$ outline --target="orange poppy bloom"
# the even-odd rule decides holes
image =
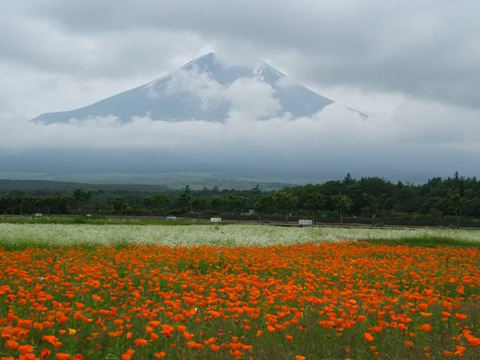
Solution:
[[[56,356],[57,359],[60,360],[69,360],[71,358],[71,354],[65,353],[57,353]]]
[[[142,347],[149,343],[148,342],[146,339],[140,338],[138,338],[134,340],[135,345],[141,347]]]
[[[364,339],[368,342],[370,342],[374,340],[374,338],[369,332],[365,332],[364,335]]]
[[[433,326],[431,324],[425,323],[427,324],[421,324],[423,325],[419,326],[419,330],[427,332],[427,333],[432,331],[433,330]]]

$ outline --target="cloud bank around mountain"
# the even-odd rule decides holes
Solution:
[[[0,125],[0,148],[3,152],[18,153],[42,149],[83,151],[81,149],[97,150],[100,157],[103,151],[145,151],[165,157],[174,156],[187,156],[200,159],[208,159],[209,163],[229,162],[261,169],[268,166],[285,167],[285,172],[293,171],[297,168],[311,167],[312,173],[333,168],[369,175],[384,174],[385,169],[423,172],[429,175],[449,175],[458,170],[469,176],[469,168],[479,165],[480,151],[477,145],[477,135],[480,131],[478,111],[462,108],[453,110],[449,107],[397,98],[396,107],[383,109],[377,114],[372,114],[366,119],[340,105],[332,104],[311,118],[293,118],[289,116],[264,118],[265,111],[250,110],[250,105],[257,108],[259,97],[252,96],[250,103],[245,99],[224,123],[203,121],[170,122],[146,117],[136,117],[125,123],[112,116],[48,125],[39,125],[26,121],[21,122],[16,118],[4,118]],[[452,126],[451,117],[461,113],[461,118]],[[273,100],[265,96],[267,110]],[[446,169],[443,174],[438,172],[438,168]],[[418,123],[421,119],[420,133]]]

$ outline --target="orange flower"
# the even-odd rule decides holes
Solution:
[[[154,356],[157,358],[163,358],[166,354],[166,352],[162,352],[164,351],[160,352],[154,353]]]
[[[459,284],[456,289],[458,293],[458,294],[463,295],[465,295],[464,288],[464,286],[460,284]]]
[[[58,338],[56,336],[52,335],[44,335],[42,338],[42,340],[46,341],[53,345],[58,341]]]
[[[213,344],[217,341],[217,339],[213,337],[208,338],[210,339],[204,340],[204,345],[207,346]]]
[[[266,327],[268,332],[274,332],[276,331],[275,327],[274,327],[269,324],[267,324]]]
[[[433,326],[431,324],[425,323],[427,324],[423,324],[418,328],[419,330],[427,332],[427,333],[432,331],[433,330]]]
[[[467,348],[463,346],[459,345],[456,345],[456,351],[454,353],[455,356],[462,357]]]
[[[163,333],[165,337],[169,338],[174,330],[174,327],[170,325],[164,324],[161,325],[162,330],[161,333]]]
[[[190,333],[186,331],[183,332],[183,337],[188,341],[192,339],[194,336],[194,334],[192,333]]]
[[[7,339],[11,338],[11,331],[10,331],[6,328],[4,328],[1,333],[0,335],[3,339]]]
[[[14,340],[9,339],[11,340],[7,340],[6,343],[7,348],[11,350],[14,350],[18,349],[19,345],[20,344],[16,341]]]
[[[71,354],[65,353],[57,353],[56,356],[58,360],[69,360],[71,358]]]
[[[136,351],[132,349],[128,349],[125,353],[121,355],[121,360],[131,360],[132,357],[135,352]]]
[[[148,342],[146,339],[140,338],[138,338],[134,340],[135,345],[141,347],[142,347],[149,343]]]
[[[365,332],[364,335],[364,339],[368,342],[370,342],[374,340],[374,338],[369,332]]]
[[[203,345],[194,341],[188,341],[186,345],[187,348],[191,349],[191,348],[199,350],[203,348]]]
[[[22,345],[18,346],[18,351],[23,355],[25,355],[29,353],[33,353],[34,349],[35,348],[31,345]]]
[[[157,327],[162,323],[159,321],[155,320],[151,320],[150,322],[149,320],[149,325],[155,328]]]
[[[480,338],[465,334],[465,338],[467,342],[468,342],[470,346],[475,347],[476,347],[480,346]]]
[[[418,306],[419,309],[423,312],[425,312],[428,308],[428,304],[424,303],[420,303]]]
[[[40,353],[40,357],[43,359],[44,359],[50,356],[52,352],[51,350],[43,348]]]
[[[183,333],[186,329],[186,326],[182,325],[177,325],[177,330],[179,333]]]

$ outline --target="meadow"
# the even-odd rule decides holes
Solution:
[[[62,224],[22,224],[0,223],[0,360],[25,359],[241,359],[407,359],[480,358],[480,235],[478,231],[438,229],[395,230],[387,229],[356,229],[311,227],[297,228],[245,225],[200,225],[178,226]]]

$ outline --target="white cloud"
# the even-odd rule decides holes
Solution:
[[[468,144],[477,143],[480,126],[477,120],[480,112],[466,108],[460,109],[439,104],[404,99],[387,112],[380,109],[378,113],[373,113],[365,120],[355,112],[337,104],[329,105],[321,112],[310,118],[293,118],[288,114],[279,117],[266,115],[278,112],[278,104],[272,100],[270,92],[252,79],[252,82],[240,83],[226,90],[229,99],[236,105],[236,110],[230,119],[224,123],[200,121],[168,122],[149,118],[134,118],[125,124],[113,116],[45,125],[40,125],[3,113],[1,119],[0,146],[2,150],[49,147],[56,148],[97,147],[101,148],[136,147],[166,148],[180,146],[193,148],[201,144],[215,144],[220,147],[227,143],[242,143],[247,141],[253,146],[273,146],[287,143],[293,146],[315,148],[346,146],[354,150],[360,145],[369,145],[377,147],[390,146],[417,146],[439,148],[454,146],[460,149],[462,143]],[[453,124],[450,117],[462,114]],[[248,96],[241,98],[245,91]]]
[[[171,80],[167,82],[166,93],[171,95],[172,94],[193,93],[200,98],[201,102],[203,108],[208,108],[216,105],[225,100],[224,91],[224,87],[216,81],[207,73],[199,71],[200,70],[195,67],[189,71],[185,70],[181,70],[177,72],[172,76]]]
[[[228,88],[226,92],[226,97],[232,102],[232,112],[229,117],[234,118],[237,113],[241,115],[244,121],[267,118],[275,116],[280,112],[282,108],[278,100],[274,98],[274,91],[272,87],[265,83],[261,82],[254,78],[242,78],[233,82]]]
[[[135,118],[125,124],[112,117],[99,118],[46,125],[39,125],[5,114],[0,114],[0,153],[10,152],[19,153],[30,150],[53,149],[59,150],[98,149],[100,159],[104,150],[141,149],[164,156],[176,154],[191,157],[199,154],[212,163],[219,162],[263,168],[274,167],[279,170],[304,169],[310,167],[314,172],[336,166],[353,172],[371,176],[381,174],[381,169],[390,168],[400,173],[407,171],[427,172],[434,175],[448,175],[458,170],[469,175],[479,166],[480,143],[476,136],[480,130],[478,119],[480,112],[466,108],[460,109],[445,105],[427,102],[420,102],[406,98],[390,100],[391,109],[381,108],[374,112],[366,119],[338,104],[331,105],[311,118],[293,118],[288,114],[278,117],[261,118],[264,112],[256,110],[257,117],[251,118],[252,112],[247,112],[247,117],[240,112],[235,113],[225,123],[198,121],[169,122],[148,118]],[[459,114],[461,118],[452,126],[451,116]]]
[[[195,67],[190,70],[181,70],[175,73],[167,83],[166,88],[166,93],[170,95],[177,94],[195,94],[200,99],[203,108],[214,107],[223,102],[227,102],[231,107],[231,111],[229,115],[230,121],[240,117],[242,121],[253,121],[257,119],[269,118],[278,114],[282,109],[280,103],[274,96],[274,89],[269,85],[254,78],[241,78],[228,85],[222,85],[211,77],[211,75]],[[155,97],[162,93],[155,90],[156,83],[155,82],[148,85],[148,90],[149,96]]]

